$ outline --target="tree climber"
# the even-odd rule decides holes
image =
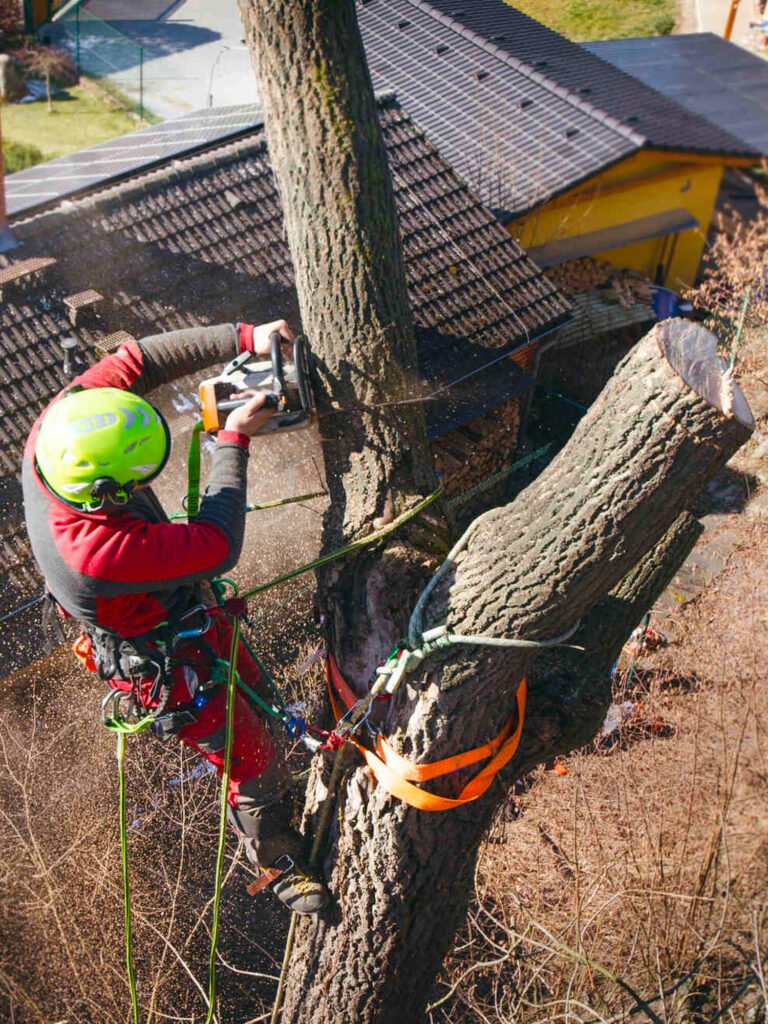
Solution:
[[[163,470],[170,452],[170,432],[163,416],[142,397],[155,387],[244,351],[267,355],[274,330],[289,342],[294,337],[285,320],[258,326],[244,324],[186,329],[126,343],[79,376],[50,403],[33,426],[25,448],[23,471],[25,514],[32,550],[60,613],[79,621],[84,633],[76,648],[83,661],[113,688],[129,694],[138,711],[155,715],[155,730],[164,738],[174,735],[223,772],[226,687],[215,679],[215,660],[229,658],[232,629],[225,614],[214,615],[204,635],[180,639],[176,635],[202,619],[192,610],[215,603],[208,581],[236,566],[244,536],[247,461],[250,439],[271,416],[260,393],[229,413],[213,452],[208,486],[194,522],[171,523],[149,485]],[[313,914],[328,902],[329,893],[302,863],[302,838],[291,826],[290,776],[283,756],[265,721],[238,689],[236,696],[228,812],[231,825],[244,837],[247,856],[256,867],[282,869],[272,890],[293,911]],[[259,668],[241,644],[236,665],[244,682],[255,689],[260,681]]]

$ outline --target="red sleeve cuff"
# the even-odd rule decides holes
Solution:
[[[222,444],[235,444],[247,450],[250,444],[250,438],[249,436],[236,431],[223,429],[218,431],[217,436],[217,443]]]
[[[250,324],[238,324],[238,353],[249,352],[254,352],[254,325]]]

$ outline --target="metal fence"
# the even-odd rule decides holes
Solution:
[[[66,10],[55,20],[45,25],[44,30],[50,41],[67,49],[71,54],[79,70],[92,77],[99,79],[107,79],[118,90],[136,103],[139,117],[144,117],[144,49],[138,43],[76,3]]]

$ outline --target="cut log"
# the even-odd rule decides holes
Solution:
[[[571,642],[583,648],[583,652],[565,647],[542,651],[529,674],[531,689],[539,695],[539,703],[546,721],[557,721],[561,708],[568,708],[567,719],[569,725],[567,745],[555,751],[559,755],[588,743],[595,735],[602,724],[613,696],[611,670],[631,632],[660,597],[690,553],[703,532],[703,525],[693,516],[684,511],[675,521],[667,532],[613,590],[586,615]],[[527,727],[535,735],[541,732],[530,715]],[[557,738],[552,736],[551,744],[560,748]],[[529,744],[529,757],[534,755]]]

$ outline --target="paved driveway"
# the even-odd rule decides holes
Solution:
[[[98,27],[88,24],[89,13],[105,21],[144,49],[144,105],[154,114],[165,119],[208,106],[224,106],[258,101],[255,78],[248,53],[242,41],[242,30],[236,0],[90,0],[84,6],[85,13],[81,20],[81,37],[93,32],[93,48],[100,47]],[[139,90],[137,50],[129,46],[119,47],[113,42],[104,44],[119,56],[111,58],[117,66],[109,74],[123,91],[137,99]]]
[[[698,32],[711,32],[722,37],[726,25],[731,4],[731,0],[696,0],[698,24]],[[731,42],[750,49],[750,22],[761,20],[757,0],[741,0],[731,36]]]

